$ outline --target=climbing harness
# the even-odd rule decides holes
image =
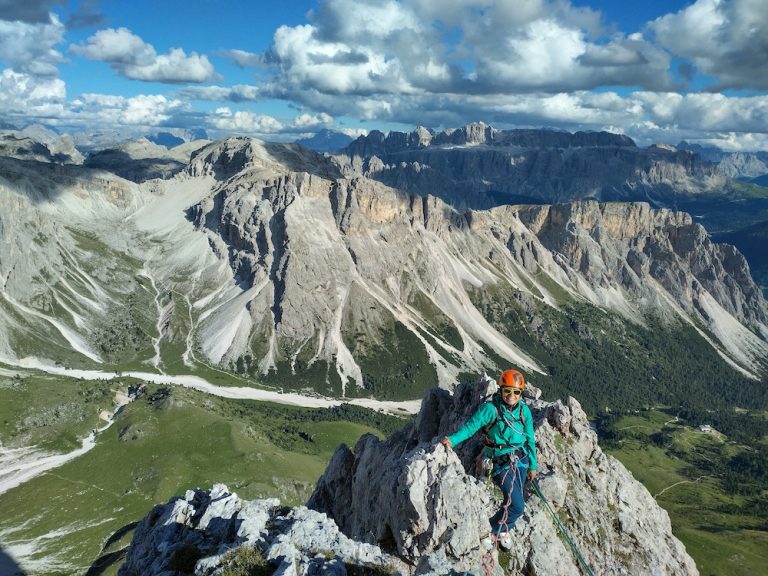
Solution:
[[[537,495],[541,500],[552,517],[571,550],[576,557],[588,576],[593,576],[593,574],[578,548],[574,543],[567,531],[558,518],[541,492],[537,482],[534,478],[531,483]]]

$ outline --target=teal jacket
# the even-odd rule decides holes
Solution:
[[[496,393],[490,401],[485,402],[459,430],[448,437],[453,446],[457,446],[472,436],[484,427],[496,421],[495,425],[488,431],[489,440],[497,445],[505,445],[505,448],[484,448],[490,457],[497,457],[522,447],[529,459],[529,470],[537,470],[537,462],[533,424],[533,419],[529,408],[520,399],[514,408],[509,408]],[[497,407],[500,409],[497,420]]]

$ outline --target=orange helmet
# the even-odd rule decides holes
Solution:
[[[525,389],[526,384],[522,373],[516,370],[511,369],[503,372],[498,380],[499,387],[511,387]]]

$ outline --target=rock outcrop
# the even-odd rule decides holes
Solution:
[[[395,571],[402,566],[402,560],[382,552],[377,546],[352,541],[339,531],[334,522],[325,515],[302,507],[291,509],[281,507],[276,499],[244,501],[221,483],[208,490],[189,490],[184,497],[174,498],[164,505],[157,505],[136,528],[127,559],[119,571],[120,576],[170,576],[182,572],[200,575],[222,574],[237,547],[256,548],[273,567],[274,573],[286,575],[330,573],[345,574],[345,565],[367,570]]]
[[[186,167],[192,154],[198,149],[206,145],[207,141],[199,141],[188,143],[183,143],[170,149],[152,142],[146,138],[142,137],[119,146],[98,151],[89,155],[85,162],[86,166],[97,169],[107,170],[121,177],[138,183],[153,179],[167,179],[180,172]]]
[[[494,573],[577,576],[581,573],[577,560],[561,539],[556,525],[542,501],[529,492],[526,511],[514,529],[513,547],[506,558],[486,549],[481,541],[490,533],[488,518],[501,502],[484,481],[472,475],[480,438],[469,440],[455,452],[436,443],[441,436],[455,430],[496,387],[492,381],[482,379],[475,385],[460,385],[453,396],[442,388],[428,391],[416,421],[384,441],[370,435],[363,436],[353,449],[341,445],[319,480],[307,508],[281,509],[275,500],[244,502],[219,485],[207,492],[193,491],[153,510],[137,528],[126,561],[120,572],[121,576],[170,574],[181,552],[192,555],[195,575],[219,574],[227,562],[226,550],[240,546],[257,547],[280,574],[347,574],[346,565],[403,574],[484,574],[484,567]],[[680,542],[673,535],[667,514],[617,460],[603,453],[577,400],[549,403],[536,398],[530,386],[527,400],[534,416],[540,464],[539,487],[595,575],[698,575],[697,569]]]
[[[30,160],[47,163],[64,164],[83,164],[84,158],[76,147],[71,137],[66,135],[47,134],[47,137],[30,130],[28,131],[8,131],[0,133],[0,156],[12,157],[22,160]]]

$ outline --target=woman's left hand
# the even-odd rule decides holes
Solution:
[[[535,470],[529,470],[527,474],[527,478],[530,482],[531,481],[536,477],[537,473],[537,471]]]

